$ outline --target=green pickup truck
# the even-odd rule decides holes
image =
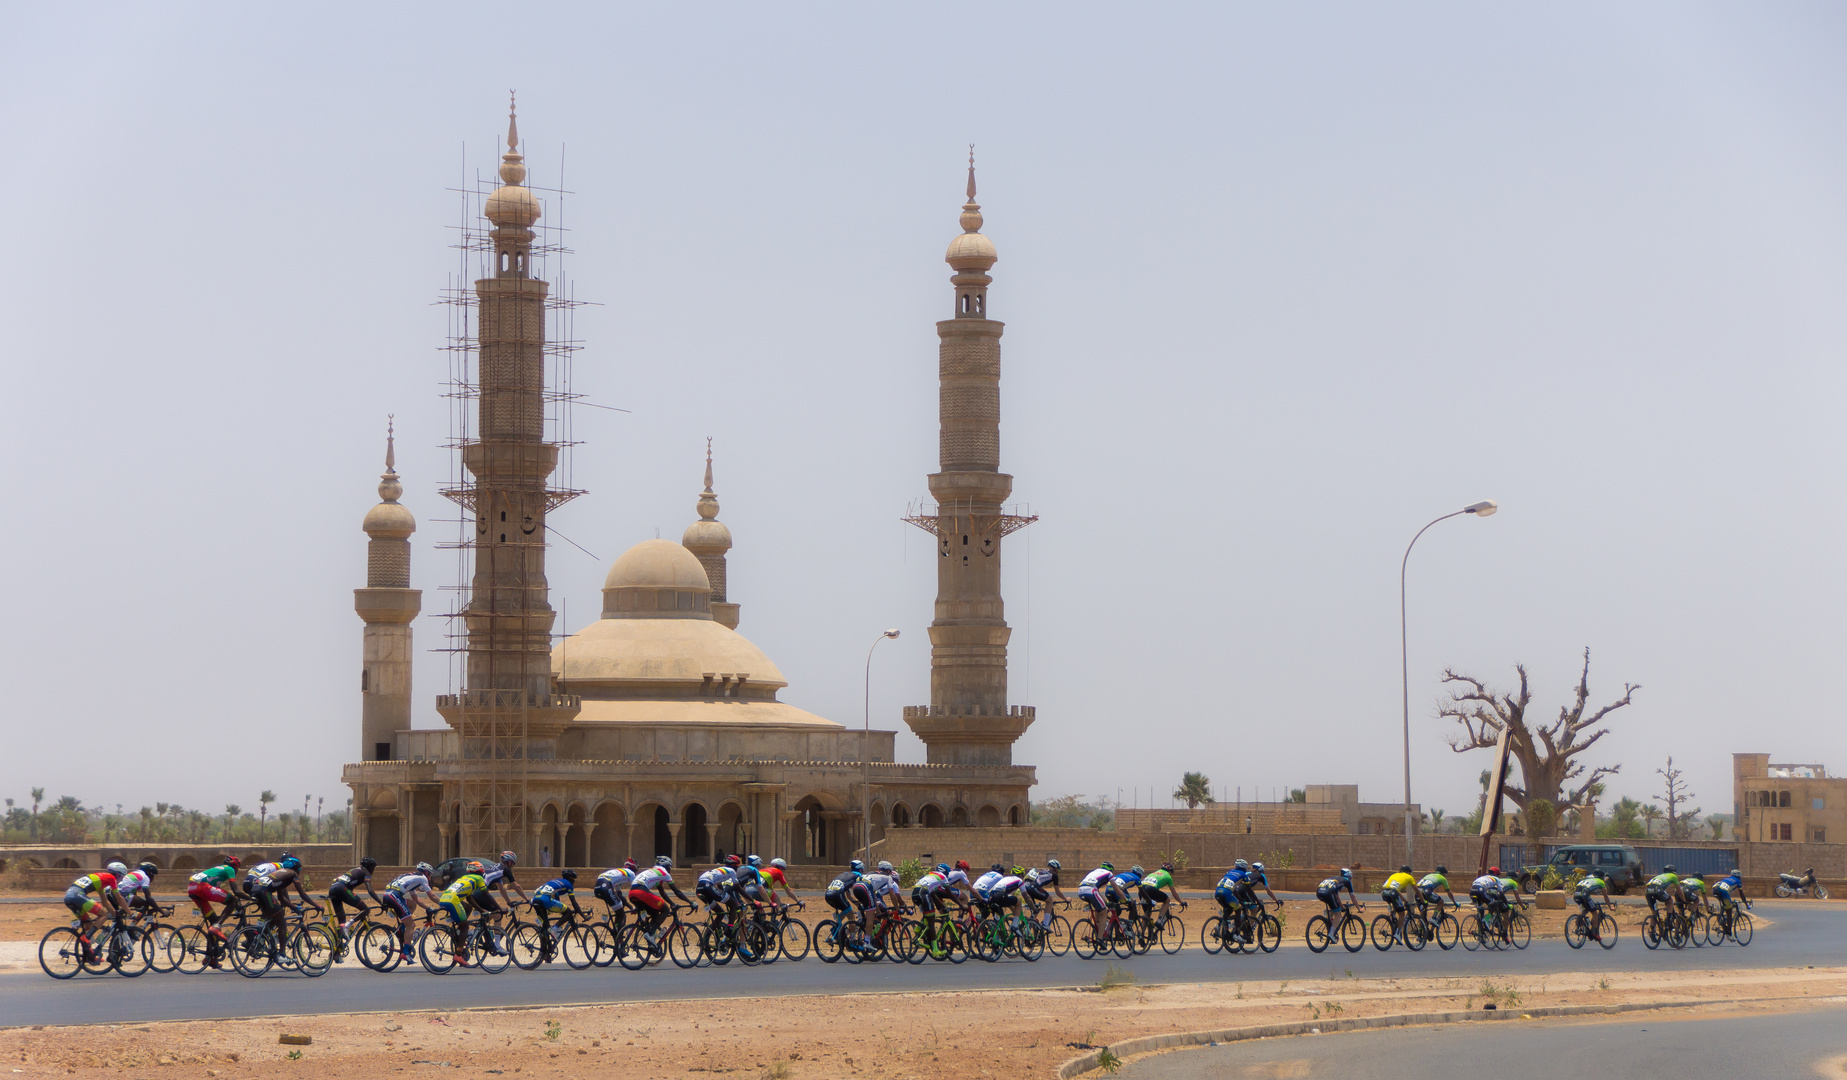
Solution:
[[[1573,870],[1585,871],[1594,868],[1608,880],[1610,893],[1622,894],[1632,887],[1640,887],[1646,880],[1640,857],[1634,848],[1619,844],[1596,844],[1592,845],[1572,845],[1557,849],[1544,864],[1524,866],[1515,875],[1523,892],[1530,894],[1538,892],[1548,870],[1555,869],[1562,878],[1570,878]]]

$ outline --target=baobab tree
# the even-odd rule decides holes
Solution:
[[[1585,752],[1610,730],[1602,725],[1609,714],[1629,704],[1640,685],[1625,684],[1623,697],[1586,715],[1590,694],[1588,683],[1590,652],[1586,647],[1582,672],[1572,706],[1562,706],[1557,720],[1546,724],[1528,724],[1526,713],[1532,697],[1524,664],[1515,667],[1519,682],[1517,692],[1501,692],[1489,688],[1484,681],[1446,668],[1442,681],[1455,685],[1449,701],[1442,704],[1438,715],[1455,719],[1465,732],[1449,741],[1456,752],[1495,747],[1503,730],[1511,732],[1510,755],[1520,766],[1521,784],[1504,784],[1504,792],[1523,812],[1531,801],[1542,799],[1555,805],[1580,804],[1588,791],[1604,777],[1616,774],[1621,764],[1588,768],[1581,759]]]

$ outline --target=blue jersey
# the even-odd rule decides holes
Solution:
[[[1116,889],[1126,894],[1135,894],[1142,880],[1142,875],[1129,871],[1118,875],[1113,879],[1112,883]]]
[[[534,890],[535,895],[551,897],[561,897],[574,893],[574,883],[561,877],[547,881]]]
[[[736,883],[738,887],[749,893],[756,893],[763,885],[761,869],[747,864],[736,869]]]
[[[1249,875],[1247,871],[1233,868],[1224,875],[1217,888],[1239,891],[1249,881]]]

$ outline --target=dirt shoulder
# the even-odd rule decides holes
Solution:
[[[1153,1034],[1311,1019],[1481,1008],[1491,997],[1501,1009],[1686,1000],[1721,1006],[1765,997],[1797,1002],[1847,994],[1847,969],[1801,969],[1734,973],[1614,974],[1592,971],[1499,981],[1444,979],[1255,981],[1239,984],[1172,984],[1060,990],[795,996],[446,1012],[400,1012],[253,1020],[0,1030],[0,1062],[19,1076],[113,1077],[126,1067],[191,1076],[239,1077],[309,1066],[320,1080],[356,1080],[383,1072],[551,1077],[614,1068],[629,1074],[707,1080],[720,1073],[756,1080],[831,1080],[863,1073],[896,1080],[944,1075],[1045,1077],[1087,1047]],[[309,1045],[280,1045],[283,1034],[312,1038]]]

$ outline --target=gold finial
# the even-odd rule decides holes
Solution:
[[[388,433],[386,463],[386,468],[388,472],[395,470],[395,418],[394,414],[388,414]]]
[[[704,478],[705,494],[709,495],[713,494],[712,451],[712,437],[708,436],[707,442],[706,465]]]
[[[711,521],[716,519],[719,509],[714,490],[712,463],[712,437],[708,437],[707,442],[706,466],[704,476],[704,489],[701,493],[697,503],[697,510],[702,520]]]
[[[518,139],[516,113],[516,91],[510,90],[508,145],[508,153],[518,153]]]
[[[970,203],[974,202],[976,195],[975,165],[974,158],[974,144],[969,144],[969,158],[967,188],[967,198]]]

